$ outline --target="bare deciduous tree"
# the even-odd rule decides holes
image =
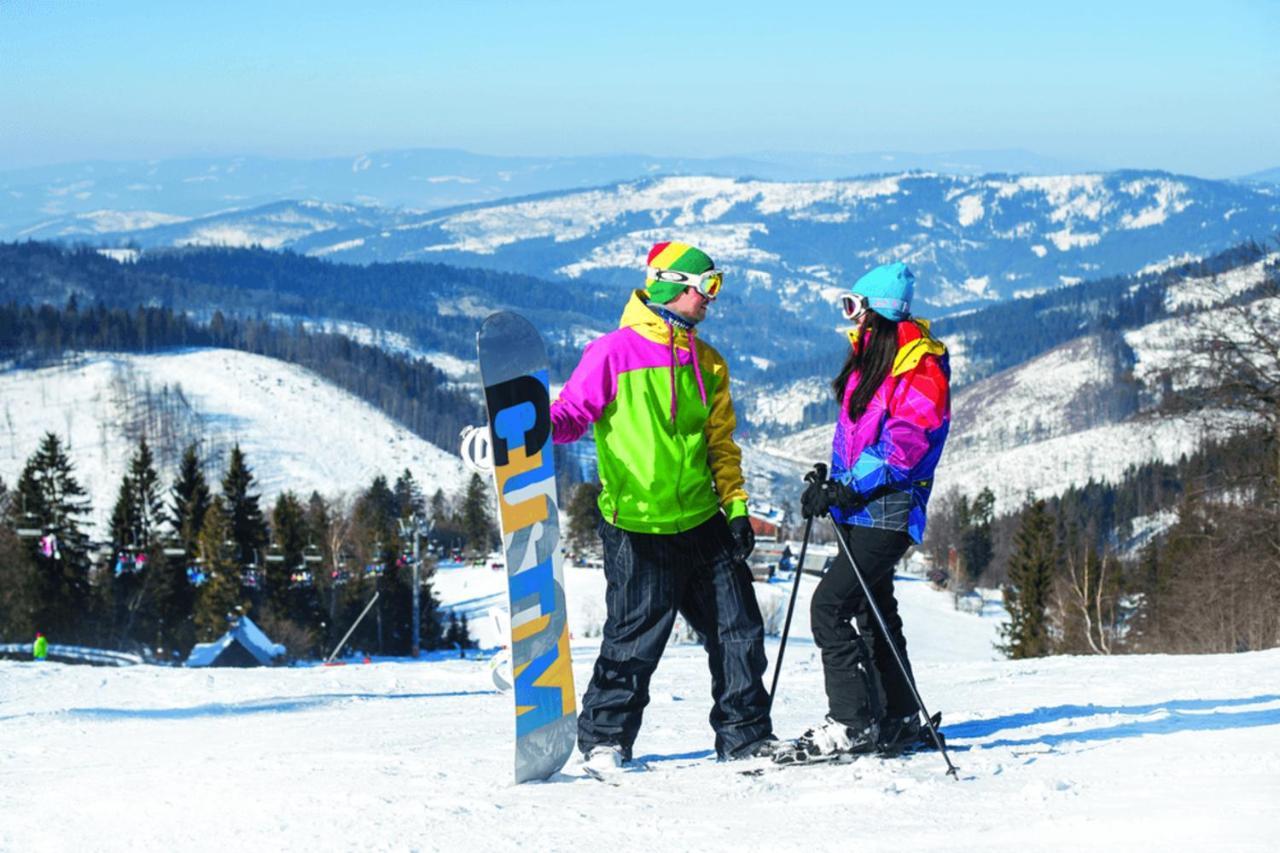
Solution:
[[[1162,406],[1167,413],[1183,415],[1197,413],[1209,418],[1232,414],[1265,424],[1273,440],[1272,456],[1275,466],[1261,486],[1265,497],[1274,509],[1280,501],[1280,256],[1273,254],[1258,262],[1255,278],[1251,270],[1184,283],[1181,290],[1168,298],[1179,306],[1193,309],[1183,317],[1178,339],[1170,342],[1173,352],[1159,380],[1167,390]]]

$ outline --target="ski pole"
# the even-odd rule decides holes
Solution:
[[[840,548],[848,560],[882,632],[883,638],[891,652],[915,700],[935,744],[940,751],[948,767],[947,775],[952,775],[958,782],[958,770],[951,762],[945,746],[936,729],[893,638],[882,614],[865,579],[860,571],[849,546],[843,536],[839,526],[834,519],[829,519],[834,534]]]
[[[799,558],[793,579],[792,590],[782,633],[769,696],[769,707],[771,711],[777,687],[794,608],[798,595],[799,582],[803,571],[806,552],[814,519],[811,515],[806,521]],[[823,463],[816,463],[813,470],[804,476],[805,483],[821,482],[826,479],[827,469]]]

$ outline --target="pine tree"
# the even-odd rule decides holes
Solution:
[[[33,635],[35,628],[31,621],[34,604],[35,571],[30,551],[17,536],[15,528],[22,526],[12,494],[0,478],[0,642],[13,642],[26,641]]]
[[[1152,539],[1141,548],[1136,575],[1136,583],[1142,594],[1135,618],[1133,645],[1137,652],[1150,652],[1159,649],[1164,635],[1164,606],[1169,583],[1169,565],[1156,540]]]
[[[163,618],[160,599],[167,598],[170,592],[163,550],[160,546],[158,529],[164,515],[161,491],[152,453],[144,437],[140,439],[138,448],[122,481],[111,519],[112,544],[122,570],[119,575],[110,570],[102,587],[102,595],[111,615],[110,635],[118,646],[130,648],[129,639],[139,628],[143,637],[152,637],[153,629]]]
[[[127,472],[122,479],[109,523],[111,539],[113,549],[118,550],[131,547],[134,541],[134,533],[136,514],[134,503],[134,487]]]
[[[442,489],[438,488],[431,498],[430,505],[430,517],[436,528],[442,528],[448,524],[448,508],[446,498]]]
[[[461,535],[460,526],[442,489],[437,489],[430,500],[429,511],[433,531],[432,538],[440,547],[441,554],[447,557],[452,547],[456,547]]]
[[[228,630],[228,616],[236,614],[243,609],[240,592],[241,582],[239,565],[236,557],[230,515],[224,511],[221,500],[214,500],[205,515],[205,521],[198,538],[198,550],[201,566],[208,580],[197,591],[194,615],[197,642],[207,642],[217,639]]]
[[[162,493],[152,452],[145,438],[140,439],[138,448],[130,464],[129,479],[135,492],[133,502],[136,531],[135,541],[138,548],[151,552],[158,543],[158,529],[164,517]]]
[[[396,514],[398,518],[409,518],[423,515],[425,510],[425,500],[421,489],[410,470],[406,468],[396,481],[393,490],[395,496]]]
[[[272,511],[272,528],[274,536],[273,559],[267,562],[264,570],[267,600],[271,611],[277,618],[287,618],[300,621],[290,605],[291,575],[303,565],[304,550],[308,541],[308,536],[303,506],[294,493],[287,491],[280,494]]]
[[[357,634],[365,636],[364,642],[382,653],[404,653],[410,646],[411,600],[412,591],[401,558],[403,549],[398,530],[396,497],[384,476],[378,475],[356,501],[353,511],[354,536],[365,565],[377,565],[376,587],[381,594],[375,609]],[[346,592],[367,599],[369,594],[365,584],[348,584]]]
[[[339,627],[339,604],[346,596],[341,594],[345,588],[337,582],[339,572],[348,567],[345,561],[347,544],[351,531],[350,516],[341,500],[332,505],[314,491],[308,501],[306,520],[310,544],[319,552],[322,561],[308,564],[314,580],[314,592],[317,600],[316,607],[324,613],[316,618],[322,623],[324,644],[329,645],[336,641],[344,627]]]
[[[145,438],[142,438],[121,483],[111,520],[111,536],[113,545],[118,549],[132,549],[142,553],[150,551],[155,543],[159,526],[164,516],[159,479],[154,466],[154,458]]]
[[[464,496],[460,512],[462,532],[467,541],[467,546],[474,556],[482,556],[488,552],[494,539],[495,526],[489,511],[490,496],[484,481],[478,474],[473,473]]]
[[[235,544],[235,558],[242,566],[255,562],[268,540],[267,524],[259,504],[259,495],[252,492],[254,477],[237,442],[232,449],[229,465],[222,482],[222,501],[231,529],[231,538]]]
[[[433,649],[438,648],[442,645],[444,630],[439,603],[435,596],[430,579],[434,571],[434,561],[427,561],[420,598],[420,647],[424,649]]]
[[[190,557],[197,552],[198,537],[211,501],[211,496],[197,453],[196,446],[193,442],[184,449],[177,479],[171,491],[171,503],[169,513],[169,520],[181,545]]]
[[[170,491],[170,501],[166,516],[177,546],[185,553],[165,559],[163,570],[156,574],[156,648],[165,650],[166,658],[173,653],[184,656],[196,640],[193,616],[196,599],[196,589],[190,582],[187,572],[189,567],[198,567],[199,535],[212,500],[194,442],[184,449],[177,477]]]
[[[975,498],[971,504],[962,504],[963,520],[963,528],[960,537],[960,558],[964,584],[970,588],[975,586],[991,562],[993,555],[992,527],[995,496],[989,488],[984,488]]]
[[[308,499],[304,520],[306,527],[306,533],[309,546],[315,546],[323,551],[327,546],[327,538],[331,522],[331,510],[329,504],[317,491],[313,491]]]
[[[24,467],[17,486],[18,509],[26,523],[39,530],[43,538],[30,541],[29,548],[36,568],[33,617],[36,627],[48,635],[72,641],[89,636],[90,593],[87,537],[81,530],[81,518],[86,514],[85,491],[75,479],[72,465],[55,433],[46,433],[39,447]]]
[[[1053,519],[1048,512],[1044,500],[1037,500],[1024,510],[1021,525],[1015,537],[1015,548],[1008,566],[1009,582],[1002,595],[1010,621],[1000,628],[1005,642],[1000,648],[1013,659],[1044,656],[1050,652],[1051,641],[1048,630],[1047,607],[1057,561],[1057,553]]]
[[[459,641],[463,648],[473,648],[477,645],[471,636],[469,628],[469,620],[465,611],[461,616],[458,631]]]
[[[360,558],[369,563],[383,563],[398,553],[399,542],[396,509],[396,499],[384,476],[378,474],[367,489],[357,497],[352,510],[353,535]]]
[[[566,543],[571,550],[577,552],[592,548],[598,541],[596,527],[600,514],[597,502],[603,487],[598,483],[583,483],[575,486],[566,510],[568,521]]]

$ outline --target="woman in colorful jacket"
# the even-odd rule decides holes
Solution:
[[[607,588],[603,642],[579,717],[579,745],[590,769],[605,771],[629,760],[648,698],[648,686],[678,613],[704,638],[711,671],[717,753],[723,758],[751,754],[773,742],[768,697],[761,679],[766,666],[762,621],[745,561],[754,545],[738,448],[732,437],[736,422],[725,359],[697,336],[696,328],[719,291],[723,276],[704,252],[681,242],[663,242],[650,250],[645,290],[634,290],[623,312],[619,328],[591,342],[551,409],[555,443],[575,442],[592,426],[602,489],[598,501]]]
[[[852,324],[848,357],[831,386],[841,409],[835,428],[830,480],[809,485],[801,500],[804,517],[832,515],[886,622],[909,673],[910,666],[893,586],[893,568],[911,544],[922,541],[933,477],[948,432],[950,416],[949,365],[945,347],[930,336],[929,322],[910,316],[914,276],[902,262],[877,267],[859,279],[842,299],[843,314]],[[797,740],[801,760],[807,755],[898,750],[921,741],[921,723],[909,685],[897,665],[843,549],[815,591],[811,604],[811,627],[822,656],[829,709],[826,721]]]

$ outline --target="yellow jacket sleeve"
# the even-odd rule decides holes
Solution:
[[[729,519],[747,514],[747,494],[741,467],[741,450],[732,438],[736,427],[736,417],[730,391],[728,364],[718,352],[713,351],[710,369],[717,380],[710,402],[710,412],[704,429],[708,450],[708,459],[721,505]]]

